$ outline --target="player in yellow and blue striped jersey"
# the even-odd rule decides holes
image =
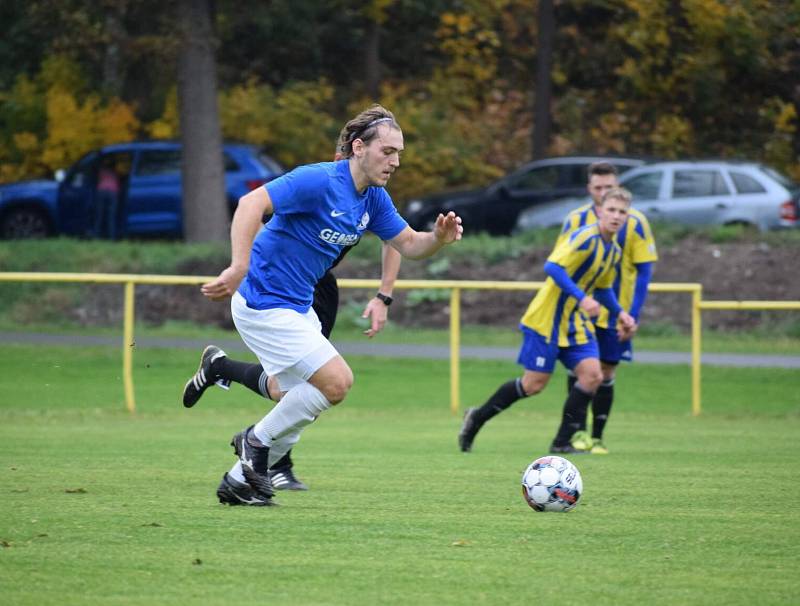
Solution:
[[[520,399],[541,392],[547,384],[558,360],[578,377],[565,402],[560,426],[550,448],[554,453],[571,453],[580,452],[571,445],[570,440],[602,380],[602,374],[594,325],[591,319],[600,313],[601,305],[613,311],[623,340],[632,336],[636,329],[636,322],[619,304],[613,290],[616,267],[623,253],[614,238],[627,219],[631,196],[626,190],[617,188],[606,192],[600,207],[598,221],[575,231],[555,247],[545,265],[546,281],[529,305],[520,322],[523,340],[518,359],[524,369],[523,376],[506,382],[480,407],[467,409],[458,439],[460,450],[470,452],[475,435],[487,421]]]
[[[658,259],[654,237],[646,215],[630,207],[627,220],[617,234],[616,239],[622,251],[613,288],[620,305],[629,310],[634,319],[639,322],[640,313],[646,299],[653,265]],[[608,450],[603,441],[603,435],[613,403],[616,370],[620,360],[633,361],[632,340],[620,341],[614,328],[616,319],[604,308],[594,322],[599,348],[603,380],[592,400],[592,424],[591,435],[587,430],[587,423],[585,415],[572,439],[572,445],[581,450],[587,450],[595,454],[607,454]],[[578,208],[566,217],[557,244],[565,239],[578,228],[595,223],[599,219],[597,210],[605,192],[618,186],[617,169],[609,162],[599,162],[589,166],[587,188],[593,201]],[[569,393],[576,379],[574,373],[569,373],[567,389]]]

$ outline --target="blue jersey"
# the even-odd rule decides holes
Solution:
[[[266,184],[273,206],[273,217],[256,236],[252,249],[248,274],[238,289],[251,309],[289,308],[305,314],[312,304],[315,284],[337,259],[343,247],[355,244],[368,229],[383,240],[391,240],[408,225],[397,212],[385,188],[369,186],[362,194],[357,191],[349,169],[349,160],[302,166]]]

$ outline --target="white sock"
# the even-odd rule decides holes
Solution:
[[[232,468],[228,473],[228,476],[241,483],[246,483],[246,480],[243,474],[241,461],[238,459]]]
[[[291,450],[300,438],[301,431],[299,430],[294,432],[290,433],[283,437],[273,441],[269,453],[269,467],[271,467],[290,450]]]
[[[326,399],[322,392],[310,383],[302,383],[290,389],[273,409],[260,421],[255,425],[253,431],[256,437],[265,445],[271,447],[273,442],[294,432],[299,432],[306,426],[315,420],[319,414],[330,407],[331,403]]]

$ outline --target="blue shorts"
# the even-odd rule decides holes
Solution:
[[[589,358],[599,358],[599,351],[597,342],[592,340],[585,344],[562,347],[558,346],[557,340],[547,343],[545,337],[525,326],[520,326],[523,336],[523,342],[519,353],[517,362],[527,370],[551,374],[554,370],[556,361],[560,360],[567,369],[572,370],[583,360]]]
[[[618,338],[616,329],[607,329],[596,327],[595,329],[601,361],[607,364],[616,365],[622,360],[633,361],[633,353],[632,340],[620,342]]]

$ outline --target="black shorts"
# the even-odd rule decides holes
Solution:
[[[312,306],[318,317],[321,323],[321,332],[326,338],[330,338],[331,333],[335,325],[339,302],[339,294],[337,282],[335,277],[331,272],[327,272],[323,276],[316,284],[314,292],[314,300]]]

